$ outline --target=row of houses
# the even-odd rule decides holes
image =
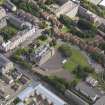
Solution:
[[[12,39],[8,40],[8,42],[3,42],[0,47],[0,49],[6,52],[12,50],[17,47],[26,40],[30,37],[32,37],[34,34],[35,36],[36,28],[33,26],[30,27],[24,30],[17,33]],[[37,34],[36,37],[38,37]]]
[[[29,13],[28,13],[21,9],[19,9],[16,13],[17,17],[20,18],[24,19],[25,21],[29,21],[31,24],[36,25],[36,23],[40,22],[39,21],[36,17]]]
[[[17,47],[23,42],[29,38],[33,36],[35,36],[35,38],[37,38],[39,34],[35,34],[38,29],[38,27],[35,27],[37,26],[31,24],[31,23],[25,21],[18,18],[17,17],[10,14],[7,16],[6,17],[6,13],[4,9],[2,8],[0,8],[0,15],[1,13],[0,17],[1,21],[0,22],[2,23],[0,23],[2,27],[2,28],[7,25],[7,21],[15,27],[21,30],[18,32],[17,33],[14,37],[6,42],[4,42],[0,45],[0,49],[6,52],[13,49]],[[6,19],[4,18],[7,17]],[[5,22],[6,20],[6,24]]]
[[[60,8],[55,11],[54,11],[56,16],[58,17],[62,14],[69,16],[70,18],[74,18],[76,15],[80,15],[79,16],[84,18],[89,21],[93,23],[97,23],[96,24],[101,31],[105,32],[105,19],[104,19],[100,17],[94,13],[88,10],[81,6],[80,5],[79,0],[67,0],[67,1],[63,3],[60,7]],[[103,0],[102,2],[104,3],[105,1]]]

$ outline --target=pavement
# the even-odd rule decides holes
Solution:
[[[50,58],[47,62],[41,65],[41,68],[47,69],[49,71],[54,70],[58,70],[62,68],[62,62],[64,59],[61,54],[57,51],[56,50],[54,56]]]

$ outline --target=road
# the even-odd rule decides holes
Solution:
[[[33,71],[25,68],[24,68],[17,64],[15,64],[16,69],[20,72],[26,76],[30,79],[34,80],[35,81],[39,81],[40,79],[40,77],[34,73],[32,72]]]

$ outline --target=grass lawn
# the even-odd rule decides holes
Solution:
[[[67,70],[71,71],[71,72],[75,69],[77,65],[80,65],[84,67],[85,66],[89,66],[87,59],[84,54],[81,53],[78,49],[71,47],[72,54],[70,58],[69,57],[67,63],[64,64],[64,68]]]

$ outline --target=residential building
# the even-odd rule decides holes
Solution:
[[[0,7],[0,29],[5,28],[3,27],[7,26],[6,16],[6,12],[4,8]]]
[[[99,17],[97,15],[90,11],[80,6],[79,5],[79,9],[78,14],[82,17],[86,19],[91,22],[95,23],[99,21]]]
[[[10,0],[6,0],[4,4],[4,6],[8,9],[13,12],[17,10],[17,8]]]
[[[25,105],[28,105],[26,101],[27,99],[28,101],[31,97],[31,100],[34,99],[32,102],[33,104],[38,105],[67,105],[67,103],[53,93],[44,86],[42,84],[38,83],[39,84],[33,84],[36,86],[29,86],[20,93],[17,97],[19,98],[20,102],[18,103],[22,103],[24,105],[24,101],[25,103]]]
[[[50,14],[47,12],[41,12],[41,15],[44,19],[49,20],[49,18]]]
[[[12,62],[4,56],[1,54],[0,55],[0,72],[3,74],[9,73],[12,69],[13,70],[14,67]]]
[[[9,98],[9,95],[5,93],[6,92],[0,89],[0,97],[4,98],[5,100]],[[0,104],[2,105],[4,104]],[[0,102],[1,103],[3,102]]]
[[[76,16],[78,12],[79,7],[79,3],[77,3],[73,1],[67,1],[67,2],[63,4],[60,8],[55,11],[56,16],[58,17],[62,14],[64,14],[72,18]]]
[[[103,19],[100,24],[98,28],[100,28],[98,29],[105,33],[105,20]]]
[[[93,105],[105,105],[105,96],[102,96],[101,98],[96,101]]]
[[[32,61],[38,64],[38,65],[42,65],[44,63],[54,55],[54,49],[52,48],[50,48],[49,44],[44,44],[46,45],[43,45],[36,50],[35,51],[31,56],[30,58],[31,60]]]
[[[10,73],[6,74],[4,74],[2,75],[2,79],[6,84],[10,84],[14,82],[14,80],[11,75],[7,75]]]
[[[16,12],[17,17],[24,19],[24,20],[29,22],[34,25],[36,25],[38,22],[39,24],[39,22],[38,18],[29,13],[28,13],[25,11],[21,9],[20,9],[17,11]]]
[[[25,22],[21,20],[15,16],[11,15],[9,15],[8,18],[9,23],[13,25],[15,27],[21,30],[26,28],[30,27],[31,24],[27,22]]]
[[[99,96],[94,90],[94,89],[84,82],[79,82],[81,83],[77,84],[78,85],[74,88],[79,92],[80,92],[84,95],[92,100],[93,102],[96,101],[97,98],[99,98]]]
[[[98,5],[104,8],[105,10],[105,0],[102,0]]]
[[[31,26],[26,29],[24,29],[24,30],[17,33],[16,36],[15,36],[11,39],[7,41],[9,42],[4,43],[6,42],[2,43],[1,47],[0,45],[1,49],[2,50],[6,52],[11,50],[17,47],[22,43],[28,39],[29,38],[33,36],[34,35],[36,35],[36,39],[38,37],[38,33],[37,35],[35,34],[36,30],[36,27],[31,25],[29,25]]]
[[[90,76],[86,78],[86,82],[90,85],[94,87],[97,86],[98,83],[99,82],[92,77]]]
[[[81,98],[75,94],[71,91],[70,90],[66,90],[65,95],[66,97],[74,102],[75,102],[76,105],[90,105],[86,102]]]

